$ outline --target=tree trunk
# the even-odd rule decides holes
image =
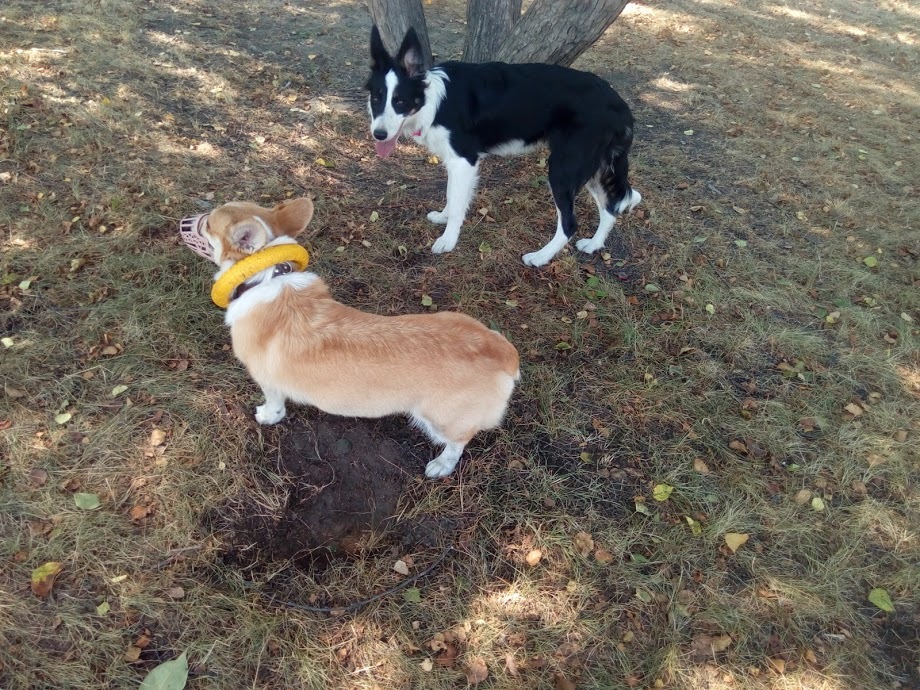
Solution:
[[[466,62],[478,63],[492,60],[521,16],[521,0],[469,0],[467,8],[467,35],[462,59]]]
[[[384,45],[391,56],[395,56],[409,27],[414,27],[421,44],[425,69],[430,68],[432,64],[432,55],[428,35],[426,22],[421,0],[369,0],[368,4],[372,19],[379,29]]]
[[[535,0],[513,28],[505,41],[491,59],[513,63],[536,62],[553,63],[568,66],[583,52],[593,45],[620,14],[629,0]]]

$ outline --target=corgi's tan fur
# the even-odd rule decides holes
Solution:
[[[283,273],[270,268],[247,281],[247,290],[230,304],[226,316],[235,353],[265,394],[265,403],[256,408],[256,421],[274,425],[286,416],[285,401],[312,405],[326,412],[347,416],[375,418],[395,414],[405,414],[436,443],[444,445],[444,451],[426,466],[427,477],[442,477],[451,473],[470,439],[479,431],[500,425],[519,374],[519,353],[507,339],[469,316],[452,312],[418,315],[382,316],[362,312],[335,301],[319,276],[308,272]],[[242,257],[265,246],[289,242],[306,227],[313,213],[313,204],[303,198],[271,210],[252,205],[229,204],[212,212],[204,231],[215,250],[215,261],[223,271]]]

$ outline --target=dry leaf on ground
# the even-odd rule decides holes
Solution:
[[[594,541],[590,534],[584,532],[580,532],[575,535],[573,542],[574,545],[579,554],[583,557],[587,557],[594,549]]]
[[[474,657],[467,665],[467,670],[466,674],[467,680],[471,685],[476,685],[486,680],[488,676],[488,670],[484,660],[480,657]]]

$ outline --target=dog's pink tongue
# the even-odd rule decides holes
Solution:
[[[391,154],[395,148],[397,142],[398,136],[396,136],[386,141],[376,141],[375,146],[377,154],[380,158],[385,158]]]

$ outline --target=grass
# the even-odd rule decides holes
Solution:
[[[438,231],[423,218],[443,197],[443,173],[410,146],[379,162],[368,145],[362,93],[368,19],[359,3],[147,3],[119,0],[11,1],[0,12],[0,189],[2,333],[0,419],[0,688],[134,687],[151,668],[186,651],[191,664],[189,687],[440,688],[465,686],[468,664],[481,657],[492,687],[665,688],[904,688],[920,686],[920,498],[916,473],[920,410],[917,170],[917,10],[907,2],[857,3],[823,0],[802,9],[762,1],[633,4],[578,65],[609,78],[633,106],[639,124],[631,175],[645,202],[620,225],[630,257],[592,260],[571,250],[543,271],[525,269],[517,257],[545,243],[554,221],[538,157],[489,162],[457,251],[436,259],[427,249]],[[407,555],[384,537],[318,571],[273,562],[245,568],[224,559],[225,536],[208,517],[252,504],[274,515],[286,500],[285,480],[270,469],[281,432],[250,423],[257,392],[229,351],[220,313],[206,301],[210,270],[175,242],[178,218],[237,197],[267,203],[308,192],[316,195],[312,263],[343,301],[381,314],[420,312],[425,294],[441,309],[460,309],[506,332],[522,353],[523,380],[504,428],[475,440],[458,476],[443,482],[410,482],[397,519],[405,524],[436,516],[455,526],[439,537],[457,548],[448,563],[420,584],[419,604],[396,594],[350,616],[328,617],[268,607],[255,591],[279,583],[299,601],[355,601],[395,585],[393,560],[410,554],[419,570],[441,551],[419,547]],[[445,58],[461,51],[463,6],[440,0],[427,8],[434,46]],[[46,600],[28,590],[31,571],[50,560],[65,567]],[[896,610],[885,614],[866,599],[873,588],[887,589]],[[103,507],[90,513],[75,507],[75,492],[96,493]],[[730,531],[750,536],[734,554],[723,541]],[[585,197],[579,218],[590,232],[594,206]],[[659,483],[675,487],[666,502],[652,497]],[[594,549],[578,549],[582,531],[593,537]]]

